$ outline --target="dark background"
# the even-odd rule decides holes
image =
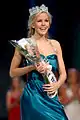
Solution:
[[[39,5],[44,4],[49,7],[49,11],[52,15],[53,17],[53,21],[50,31],[49,29],[50,34],[53,39],[57,39],[60,43],[62,48],[63,54],[63,58],[65,63],[66,69],[66,70],[73,67],[79,70],[80,70],[80,57],[79,53],[80,49],[80,11],[79,1],[75,0],[74,1],[70,0],[64,0],[66,1],[60,0],[22,0],[24,1],[18,0],[10,0],[12,1],[7,0],[4,1],[0,1],[0,118],[7,118],[7,114],[5,104],[5,100],[6,92],[8,89],[10,83],[9,70],[11,60],[14,52],[14,48],[12,47],[8,41],[13,39],[17,39],[17,40],[27,36],[27,22],[29,14],[28,11],[29,8],[35,5]]]

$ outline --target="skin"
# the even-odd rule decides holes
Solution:
[[[38,13],[35,18],[34,22],[32,23],[31,27],[35,29],[35,33],[32,37],[32,39],[35,39],[39,50],[40,54],[44,54],[42,55],[47,56],[52,54],[56,54],[57,56],[59,67],[59,78],[57,82],[48,84],[44,84],[43,87],[44,91],[46,91],[50,93],[51,94],[55,92],[64,82],[66,79],[66,72],[64,62],[63,60],[61,47],[58,41],[54,40],[52,40],[49,41],[46,37],[46,35],[48,31],[48,30],[50,27],[50,19],[48,15],[49,14],[42,12],[44,13]],[[21,56],[19,52],[17,51],[15,51],[15,53],[11,63],[10,74],[11,76],[15,76],[16,75],[20,76],[29,72],[32,70],[36,69],[36,70],[42,74],[43,73],[47,70],[47,64],[39,63],[34,66],[31,66],[27,67],[29,66],[22,68],[18,68],[19,65],[21,61]],[[55,48],[56,50],[56,51],[54,50]],[[51,45],[50,42],[51,41]]]

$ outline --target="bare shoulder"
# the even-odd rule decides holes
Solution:
[[[53,40],[50,40],[52,45],[54,46],[56,50],[56,54],[58,55],[62,54],[62,49],[60,44],[57,40],[51,39]]]
[[[15,48],[15,50],[14,55],[17,56],[21,55],[17,48]]]
[[[8,96],[6,97],[10,97],[11,96],[11,92],[12,91],[8,90],[6,95]]]
[[[60,48],[60,44],[57,40],[53,39],[50,40],[53,45],[58,48]]]

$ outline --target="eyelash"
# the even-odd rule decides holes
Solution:
[[[36,22],[41,22],[43,20],[39,20]],[[48,22],[50,20],[45,20],[45,22]]]

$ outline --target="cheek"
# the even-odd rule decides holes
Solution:
[[[46,26],[50,27],[50,23],[46,23]]]
[[[35,26],[37,28],[39,28],[41,25],[41,23],[36,23]]]

